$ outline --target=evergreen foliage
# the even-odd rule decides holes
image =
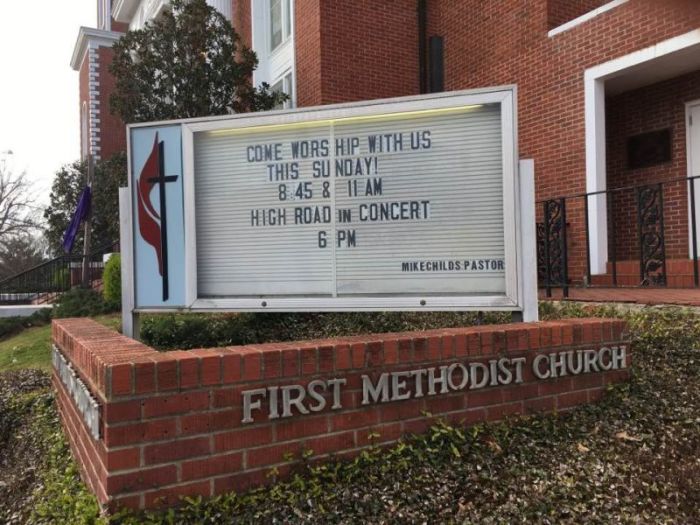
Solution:
[[[473,312],[355,312],[351,313],[253,313],[231,314],[172,314],[145,316],[142,320],[141,337],[145,343],[161,350],[224,346],[341,337],[366,333],[384,333],[467,326],[483,323],[506,323],[510,317],[506,314],[492,313],[482,316]]]
[[[53,317],[58,318],[81,317],[96,316],[107,312],[109,308],[103,299],[100,293],[91,288],[75,287],[61,295],[59,300],[55,305],[53,309]]]
[[[143,29],[130,31],[113,46],[114,56],[110,69],[116,80],[115,90],[110,99],[111,111],[127,123],[197,117],[271,109],[288,98],[284,94],[271,91],[266,83],[257,88],[253,87],[251,80],[258,61],[254,52],[242,44],[239,36],[226,18],[203,0],[173,0],[169,9],[156,19],[149,21]]]
[[[108,308],[111,310],[117,310],[121,308],[121,261],[120,254],[114,253],[109,259],[105,265],[103,276],[103,295]]]
[[[127,171],[127,162],[125,153],[118,153],[108,159],[96,163],[92,191],[92,228],[91,245],[95,250],[119,240],[119,217],[118,188],[126,185]],[[59,169],[55,176],[50,195],[50,203],[44,213],[46,224],[46,235],[50,250],[55,256],[63,253],[61,245],[65,231],[70,222],[87,179],[87,162],[77,161]],[[74,245],[74,253],[80,253],[83,245],[83,228],[81,227]]]

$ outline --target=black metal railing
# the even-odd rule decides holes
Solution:
[[[42,304],[51,302],[61,294],[82,283],[82,268],[83,258],[82,254],[70,254],[58,257],[21,272],[0,282],[0,304]],[[115,242],[101,247],[93,251],[90,255],[90,265],[89,282],[92,287],[102,278],[103,265],[103,258],[105,254],[119,251],[119,243]]]
[[[668,286],[664,188],[687,185],[690,219],[691,254],[694,287],[700,287],[700,270],[698,258],[698,237],[695,182],[700,176],[695,176],[668,180],[651,184],[629,186],[538,201],[537,244],[538,272],[539,285],[546,290],[547,297],[551,297],[553,288],[561,288],[563,295],[567,298],[571,284],[569,263],[571,259],[568,239],[579,232],[571,231],[571,224],[567,223],[567,209],[582,203],[583,214],[585,218],[585,278],[581,284],[588,286],[595,286],[592,273],[591,254],[591,233],[589,221],[590,200],[604,196],[607,208],[608,254],[609,279],[602,286],[620,286],[618,269],[621,260],[634,260],[639,266],[637,283],[625,282],[626,286]],[[687,205],[684,201],[680,203],[674,202],[675,207],[685,210]],[[681,199],[682,192],[675,191],[673,199]],[[637,213],[631,214],[631,206]]]

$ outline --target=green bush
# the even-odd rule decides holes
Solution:
[[[55,270],[52,276],[52,284],[54,290],[62,290],[70,286],[71,279],[70,270],[69,268],[62,268]]]
[[[92,289],[77,287],[61,295],[60,300],[54,305],[53,314],[55,318],[78,317],[86,317],[98,315],[108,312],[108,309],[100,293]]]
[[[253,314],[229,314],[217,315],[195,314],[169,314],[145,317],[142,322],[141,333],[142,340],[148,344],[160,349],[187,349],[201,347],[211,347],[254,343],[259,341],[258,335],[250,325]]]
[[[105,265],[103,275],[103,281],[104,285],[103,292],[104,299],[109,309],[114,311],[121,309],[121,263],[120,254],[116,253],[110,257]]]
[[[142,321],[141,337],[145,343],[159,349],[184,349],[325,338],[371,333],[397,332],[457,327],[486,323],[503,323],[509,320],[509,315],[493,313],[484,315],[471,312],[359,312],[355,313],[284,313],[208,314],[176,314],[145,316]]]

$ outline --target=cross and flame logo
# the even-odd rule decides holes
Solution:
[[[167,212],[166,184],[177,180],[178,176],[166,176],[164,167],[165,161],[164,154],[165,148],[164,141],[159,141],[158,133],[156,133],[152,150],[142,169],[137,182],[137,195],[139,230],[140,234],[144,241],[153,247],[157,256],[159,274],[162,278],[162,298],[164,302],[169,299],[168,267]],[[159,209],[156,210],[151,199],[151,194],[155,186],[158,186],[159,194]]]

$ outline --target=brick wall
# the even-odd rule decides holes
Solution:
[[[179,496],[198,495],[207,497],[268,482],[268,474],[275,467],[283,477],[298,465],[302,453],[312,449],[314,462],[331,456],[348,457],[371,445],[396,441],[402,434],[425,431],[436,417],[443,417],[457,425],[499,419],[515,414],[561,411],[602,398],[606,385],[627,379],[629,368],[535,380],[530,363],[541,354],[546,362],[550,352],[599,349],[604,346],[620,349],[627,344],[625,323],[617,320],[587,319],[360,336],[336,339],[161,353],[86,319],[54,320],[52,327],[53,341],[101,405],[100,439],[93,439],[57,373],[54,378],[61,419],[84,479],[105,506],[141,508],[175,504]],[[432,395],[427,380],[409,382],[412,399],[363,405],[363,374],[375,382],[385,373],[431,369],[458,363],[489,363],[500,358],[523,361],[522,382],[453,391]],[[337,394],[331,389],[321,391],[326,408],[301,416],[297,407],[292,417],[266,418],[274,406],[264,400],[252,414],[252,423],[243,423],[242,393],[251,389],[297,385],[309,388],[312,381],[346,380]],[[626,362],[629,367],[630,353],[626,346]],[[337,402],[342,408],[330,409]]]
[[[586,69],[697,28],[700,23],[700,3],[692,0],[633,0],[551,38],[546,34],[552,25],[607,3],[603,0],[556,0],[483,2],[476,0],[434,0],[428,3],[428,35],[443,35],[445,48],[445,90],[456,90],[517,83],[519,90],[520,157],[535,159],[537,199],[585,192],[585,143],[583,75]],[[296,35],[297,86],[300,106],[417,94],[419,90],[416,2],[397,0],[390,2],[322,2],[318,0],[297,0],[296,5]],[[568,208],[570,277],[579,282],[585,274],[585,245],[583,203],[574,201]]]
[[[688,0],[633,0],[552,38],[547,37],[548,17],[546,2],[523,2],[515,0],[492,2],[436,0],[430,3],[431,31],[445,35],[445,89],[452,90],[493,85],[518,84],[520,158],[535,159],[537,199],[542,199],[585,192],[585,175],[584,71],[591,67],[695,29],[700,25],[700,3]],[[580,282],[585,273],[585,222],[582,202],[572,202],[568,209],[570,277]]]
[[[100,47],[98,52],[99,62],[99,97],[100,121],[99,125],[100,131],[100,155],[102,159],[108,159],[116,153],[122,152],[126,151],[126,133],[125,126],[119,117],[111,113],[109,99],[115,87],[115,80],[109,69],[113,56],[113,50],[109,47]]]
[[[559,26],[591,11],[607,3],[612,0],[547,0],[548,18],[548,27],[551,29]]]
[[[455,90],[516,83],[519,88],[520,157],[535,159],[537,199],[585,192],[585,141],[583,75],[585,69],[697,28],[700,24],[700,2],[693,0],[633,0],[552,38],[546,35],[551,26],[605,4],[606,0],[506,0],[498,2],[432,0],[428,3],[428,35],[443,35],[445,44],[445,90]],[[319,0],[296,0],[295,5],[295,55],[298,106],[304,106],[415,94],[419,91],[418,66],[417,3],[413,0],[326,2]],[[583,204],[572,201],[568,210],[570,276],[578,282],[585,273],[585,245]],[[250,2],[233,2],[234,25],[248,46],[251,40]],[[107,148],[124,148],[122,127],[118,124],[106,139]],[[682,233],[679,225],[678,242],[673,243],[673,253],[680,253]],[[103,114],[109,112],[106,101],[102,106]],[[105,129],[113,127],[108,123],[102,123]]]
[[[247,47],[252,48],[252,31],[251,8],[251,1],[242,1],[232,0],[232,25],[241,38],[242,43]]]
[[[416,94],[419,90],[417,13],[415,0],[390,0],[379,2],[364,0],[349,2],[323,2],[319,0],[297,0],[295,4],[295,44],[297,103],[300,107]]]
[[[129,29],[129,24],[124,22],[119,22],[112,18],[111,23],[111,31],[118,32],[127,32]]]
[[[298,107],[319,105],[323,103],[322,86],[321,39],[321,0],[295,0],[295,33],[294,37],[295,53],[295,75],[297,102]]]
[[[418,17],[416,0],[386,0],[379,2],[372,0],[356,0],[351,2],[321,2],[321,47],[322,99],[323,104],[410,95],[419,93],[418,44]]]
[[[607,165],[609,188],[619,188],[687,177],[687,151],[685,103],[700,99],[700,71],[612,97],[607,100]],[[670,258],[688,258],[689,250],[687,182],[663,185],[665,212],[664,212],[666,255]],[[671,128],[672,158],[670,162],[641,169],[629,169],[627,165],[627,139],[633,135]],[[631,190],[615,194],[613,205],[614,220],[616,225],[617,255],[619,259],[638,259],[638,246],[636,193]]]

